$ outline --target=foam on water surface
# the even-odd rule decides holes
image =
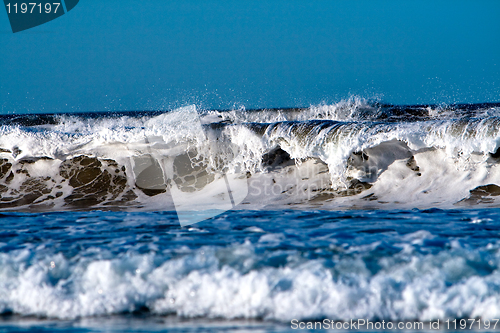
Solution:
[[[230,213],[200,224],[195,228],[182,228],[175,222],[175,214],[102,212],[82,213],[18,214],[2,215],[2,220],[10,223],[3,231],[0,258],[0,312],[63,319],[130,313],[147,312],[155,316],[174,315],[181,318],[206,318],[274,320],[285,323],[293,319],[321,319],[348,320],[355,317],[376,320],[428,320],[452,318],[495,318],[500,315],[499,298],[500,244],[498,238],[498,210],[478,211],[362,211],[340,212],[314,211],[243,211]]]

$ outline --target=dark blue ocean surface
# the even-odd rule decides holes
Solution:
[[[292,320],[318,319],[345,320],[360,318],[391,321],[429,320],[451,318],[497,318],[500,314],[499,300],[500,296],[500,209],[416,210],[292,211],[231,211],[192,226],[180,227],[174,212],[120,212],[100,211],[33,214],[29,213],[1,213],[0,243],[0,310],[3,314],[0,329],[15,328],[21,332],[43,326],[46,331],[68,330],[74,332],[100,331],[107,324],[106,331],[141,331],[171,329],[184,331],[232,331],[256,329],[265,331],[286,330]]]

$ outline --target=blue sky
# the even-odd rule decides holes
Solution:
[[[500,1],[302,1],[284,0],[262,1],[178,1],[82,0],[72,11],[55,20],[24,32],[12,33],[5,10],[0,10],[0,57],[0,113],[19,113],[168,109],[193,103],[205,108],[229,108],[243,106],[247,108],[307,106],[312,104],[331,103],[353,95],[399,104],[500,102]]]

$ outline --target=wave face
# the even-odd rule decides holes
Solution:
[[[173,186],[181,193],[191,193],[210,188],[210,193],[216,193],[223,175],[234,175],[232,179],[245,180],[248,188],[233,205],[247,209],[275,208],[279,207],[340,209],[353,208],[413,208],[468,206],[497,206],[500,193],[499,147],[500,143],[500,104],[484,104],[439,106],[397,106],[372,103],[356,98],[331,105],[312,106],[307,108],[254,110],[204,111],[193,112],[194,106],[168,112],[140,112],[104,114],[0,116],[0,210],[31,211],[90,209],[169,210],[179,203],[173,195]]]

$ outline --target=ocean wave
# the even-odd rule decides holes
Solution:
[[[457,240],[451,240],[439,251],[431,250],[440,240],[425,230],[404,235],[400,243],[391,244],[380,241],[355,246],[333,242],[325,249],[329,254],[323,259],[304,258],[300,250],[262,252],[256,244],[281,244],[284,238],[280,233],[264,233],[255,245],[247,242],[225,247],[204,246],[196,250],[185,249],[167,260],[159,254],[150,253],[140,254],[131,252],[107,259],[94,248],[91,255],[81,255],[68,259],[61,254],[47,255],[33,249],[18,250],[0,254],[0,313],[11,313],[63,319],[140,312],[146,311],[158,315],[174,314],[186,318],[252,318],[288,322],[293,319],[316,319],[349,320],[355,318],[375,320],[430,320],[450,318],[497,318],[500,314],[499,244],[490,244],[472,249]]]
[[[354,98],[335,104],[292,109],[208,111],[197,112],[194,106],[168,112],[113,114],[4,116],[0,121],[0,210],[140,209],[168,210],[174,207],[171,192],[174,185],[186,194],[209,188],[213,196],[220,194],[223,175],[235,175],[230,181],[246,181],[249,189],[245,198],[238,201],[245,207],[263,208],[280,206],[337,208],[390,207],[449,207],[455,205],[495,205],[500,188],[500,170],[498,166],[500,139],[500,106],[495,104],[432,106],[391,106]]]

